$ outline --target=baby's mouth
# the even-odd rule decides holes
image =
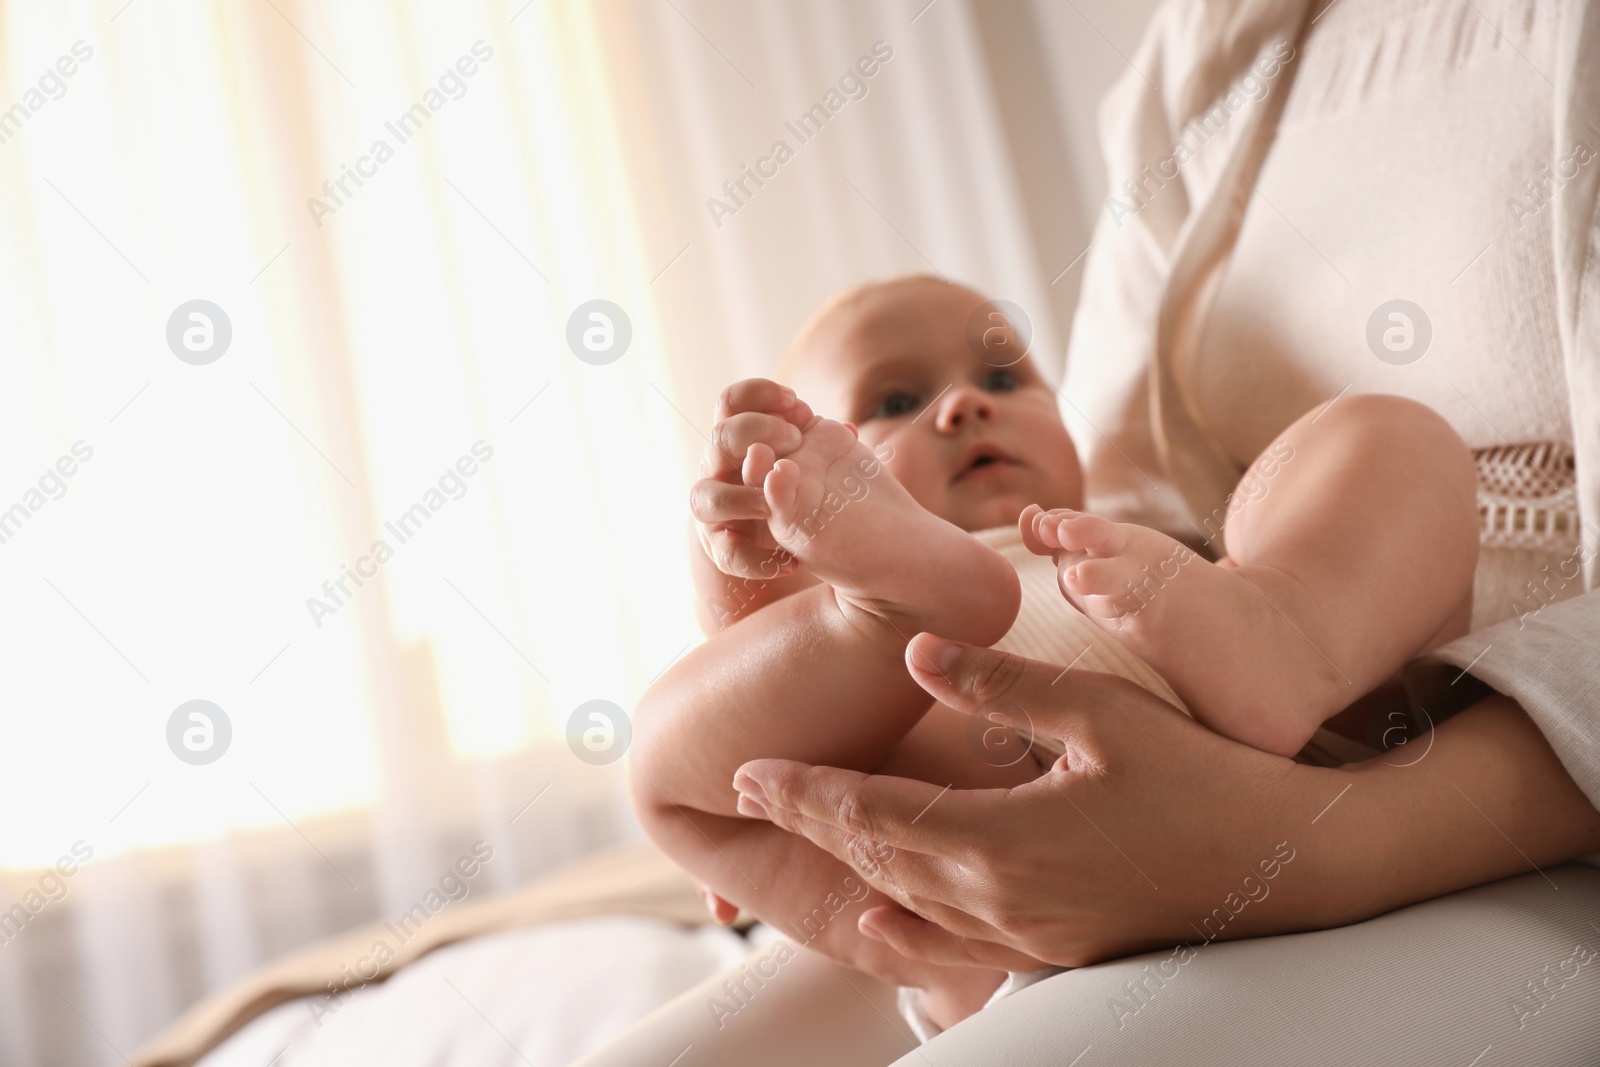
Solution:
[[[999,448],[991,445],[979,445],[970,450],[951,483],[959,482],[976,477],[985,477],[1018,467],[1020,464]]]

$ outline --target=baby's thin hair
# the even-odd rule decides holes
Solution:
[[[913,284],[930,283],[977,291],[939,276],[925,273],[909,273],[901,275],[869,281],[837,293],[827,298],[799,329],[779,359],[774,376],[780,382],[789,382],[799,363],[806,342],[825,319],[839,309],[860,301],[870,294],[889,288]]]

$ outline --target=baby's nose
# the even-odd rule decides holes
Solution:
[[[936,402],[935,427],[942,432],[952,432],[963,426],[969,419],[984,421],[994,418],[993,400],[985,393],[969,386],[957,385],[952,387]]]

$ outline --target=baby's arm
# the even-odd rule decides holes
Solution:
[[[903,656],[908,639],[925,628],[971,643],[989,644],[1003,636],[1016,614],[1019,592],[1016,576],[1007,561],[969,535],[920,507],[846,425],[815,417],[794,396],[771,383],[749,382],[737,387],[752,395],[766,389],[769,411],[740,410],[725,397],[711,441],[719,456],[743,444],[742,485],[719,483],[717,515],[768,516],[727,522],[729,542],[710,544],[720,566],[747,571],[769,543],[826,581],[749,613],[738,626],[720,630],[656,682],[640,706],[634,776],[650,788],[645,802],[660,800],[716,814],[735,815],[732,771],[750,758],[779,757],[867,770],[879,764],[928,707],[927,697],[904,670]],[[785,417],[795,413],[805,418],[803,431]]]
[[[759,564],[754,574],[742,576],[725,573],[715,563],[700,538],[705,526],[697,522],[691,532],[688,547],[691,577],[696,597],[696,617],[703,634],[710,635],[750,616],[760,609],[817,584],[816,579],[798,567],[786,573],[781,569],[786,551],[774,548]]]
[[[923,628],[969,633],[967,640],[989,643],[1002,636],[1016,612],[1017,582],[1009,565],[969,536],[921,510],[885,470],[863,475],[860,464],[877,462],[841,425],[807,418],[807,427],[822,430],[834,451],[804,451],[772,423],[745,419],[738,438],[720,422],[713,441],[765,447],[766,453],[750,481],[764,480],[777,458],[792,459],[778,476],[785,513],[808,522],[794,508],[834,486],[827,469],[836,460],[858,475],[797,540],[787,526],[779,529],[803,564],[820,557],[824,573],[850,580],[848,594],[818,583],[743,613],[738,625],[721,628],[656,682],[640,705],[629,774],[635,805],[650,836],[713,892],[794,934],[815,927],[816,910],[829,892],[850,906],[816,936],[813,948],[881,975],[896,957],[855,930],[854,915],[875,899],[855,900],[835,885],[851,872],[804,841],[737,813],[731,775],[742,762],[761,756],[779,756],[868,771],[879,767],[929,709],[927,694],[907,675],[903,659],[906,642]],[[731,523],[769,512],[761,489],[743,485],[712,489],[723,511],[708,517]],[[944,987],[988,979],[964,969],[946,976]],[[926,967],[905,972],[904,983],[929,986]],[[753,549],[757,538],[747,526],[734,541],[736,549]],[[727,565],[733,552],[713,546],[706,556]],[[897,759],[897,773],[915,773],[914,760]],[[1014,785],[1015,781],[973,781],[967,786]],[[974,776],[992,770],[973,757]],[[852,561],[866,573],[849,574]]]
[[[696,594],[696,618],[704,634],[714,633],[789,595],[816,584],[816,579],[799,567],[793,556],[773,539],[766,524],[769,514],[760,485],[746,485],[742,472],[752,445],[785,454],[799,445],[801,428],[813,417],[810,408],[789,389],[767,379],[748,379],[727,387],[719,397],[715,412],[713,432],[702,455],[700,477],[691,491],[690,571]]]

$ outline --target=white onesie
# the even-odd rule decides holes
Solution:
[[[1016,525],[979,531],[974,536],[1006,557],[1019,574],[1022,603],[1012,629],[992,647],[1008,652],[1072,669],[1108,673],[1131,680],[1180,709],[1185,707],[1167,683],[1147,664],[1066,600],[1059,589],[1056,566],[1051,557],[1035,555],[1024,545]],[[902,987],[898,996],[899,1009],[919,1039],[925,1042],[942,1031],[923,1011],[915,989]],[[987,1003],[991,1003],[1020,989],[1067,969],[1053,966],[1030,972],[1012,972]],[[1046,765],[1065,751],[1061,741],[1035,730],[1031,738],[1022,734],[1016,739],[1023,745],[1031,744]]]

